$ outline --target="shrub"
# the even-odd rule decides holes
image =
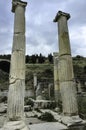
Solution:
[[[41,120],[50,122],[55,121],[54,117],[51,113],[47,112],[44,113],[40,116],[37,118]]]
[[[30,99],[27,97],[25,97],[25,105],[30,105],[32,108],[34,106],[34,102]]]
[[[7,97],[5,95],[4,97],[0,97],[0,103],[5,102],[3,103],[7,103]]]

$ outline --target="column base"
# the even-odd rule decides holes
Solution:
[[[24,122],[25,121],[8,121],[10,122],[6,122],[3,127],[2,130],[30,130],[26,125]]]
[[[62,116],[61,118],[61,122],[69,127],[72,126],[77,126],[86,124],[86,121],[82,120],[78,115],[76,116]]]

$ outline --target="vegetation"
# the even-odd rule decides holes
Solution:
[[[0,99],[0,103],[4,103],[2,102],[7,103],[7,96],[1,96]]]
[[[53,83],[53,58],[52,54],[49,54],[48,57],[42,56],[42,54],[38,55],[36,55],[28,56],[27,54],[26,59],[26,76],[25,80],[26,84],[26,88],[27,90],[33,88],[33,74],[35,73],[37,74],[38,82],[44,82],[45,84],[49,83]],[[80,82],[84,89],[85,92],[86,90],[86,57],[84,57],[77,55],[79,56],[73,57],[73,62],[74,74],[76,82]],[[8,60],[10,60],[11,55],[0,55],[0,59],[7,59],[5,62],[4,60],[0,60],[0,90],[3,91],[8,89],[9,83],[9,74],[10,62],[6,61]],[[80,97],[78,100],[79,113],[86,114],[86,101],[84,97]],[[40,117],[38,117],[42,120],[50,121],[54,120],[51,114],[50,113],[46,113],[44,114]],[[25,105],[31,105],[32,108],[33,106],[33,101],[28,99],[26,96],[25,101]],[[5,97],[1,97],[0,100],[0,102],[7,102],[7,98]],[[60,104],[62,104],[60,101],[59,105],[62,110],[62,105]],[[52,108],[55,106],[53,105],[52,106],[48,106]]]
[[[79,113],[86,114],[86,96],[79,96],[78,99],[78,105]]]
[[[38,119],[45,121],[51,122],[55,121],[54,117],[51,113],[47,112],[43,113],[42,112],[41,116],[38,117]]]
[[[31,98],[25,97],[24,101],[25,99],[25,105],[30,105],[32,108],[34,106],[34,102],[30,99]]]
[[[74,75],[77,82],[80,81],[82,87],[83,86],[85,86],[86,78],[86,57],[83,57],[78,55],[75,57],[73,57],[73,61]],[[86,88],[84,87],[84,91],[86,91]]]
[[[46,57],[41,54],[39,55],[36,54],[31,56],[27,55],[26,56],[26,89],[28,89],[32,88],[33,84],[33,74],[35,73],[37,74],[38,82],[45,82],[47,84],[48,82],[52,83],[53,81],[53,58],[52,54],[50,54]],[[80,81],[82,86],[85,86],[86,78],[86,58],[78,55],[79,56],[73,57],[73,62],[74,72],[75,78],[77,82]],[[10,64],[7,60],[6,62],[4,61],[0,61],[0,87],[3,91],[3,89],[7,89],[8,85],[9,73]],[[11,55],[0,55],[0,59],[5,59],[10,60]]]

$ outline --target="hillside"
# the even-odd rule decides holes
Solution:
[[[48,82],[52,83],[53,81],[53,64],[51,63],[40,63],[42,64],[34,63],[36,64],[27,63],[26,66],[26,89],[29,89],[33,87],[33,74],[35,73],[37,74],[38,82],[42,82],[43,81],[47,83]],[[75,78],[76,80],[81,82],[82,85],[86,87],[85,85],[86,79],[86,59],[85,57],[77,56],[73,58],[73,62],[74,72]],[[3,71],[2,72],[2,68],[0,65],[0,89],[7,89],[8,87],[8,73]]]
[[[38,82],[42,82],[43,81],[47,83],[48,82],[52,83],[53,81],[53,64],[26,64],[26,87],[27,89],[31,87],[32,87],[33,83],[33,76],[35,72],[37,74]]]

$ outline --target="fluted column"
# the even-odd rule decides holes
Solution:
[[[27,4],[27,2],[23,2],[19,0],[13,0],[12,3],[12,12],[16,13],[15,14],[14,21],[14,28],[13,45],[11,59],[10,73],[9,80],[9,86],[8,99],[7,116],[7,122],[5,122],[5,123],[2,130],[29,130],[29,129],[25,123],[24,116],[24,102],[25,84],[25,8]]]
[[[60,90],[59,85],[59,81],[58,68],[58,53],[56,52],[53,53],[54,67],[54,90],[55,100],[58,104]]]
[[[27,4],[26,2],[23,2],[19,0],[14,0],[12,4],[12,12],[16,13],[14,14],[14,30],[13,43],[11,59],[10,75],[9,80],[9,86],[8,103],[8,120],[20,120],[24,118],[24,100],[25,84],[25,8]]]
[[[72,62],[71,51],[70,46],[69,35],[67,21],[70,17],[70,14],[59,11],[56,16],[54,20],[54,22],[58,22],[58,31],[59,47],[59,74],[60,88],[61,94],[63,105],[63,111],[64,115],[76,115],[78,114],[78,110],[76,96],[76,91],[73,80],[74,79],[73,68]]]

